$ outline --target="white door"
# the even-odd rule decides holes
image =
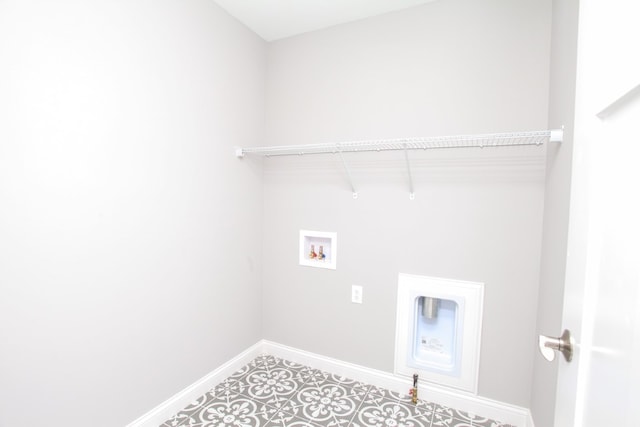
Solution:
[[[581,0],[580,7],[573,174],[563,324],[574,336],[574,360],[570,363],[560,360],[557,390],[555,427],[614,427],[639,426],[640,391],[640,30],[637,0]]]

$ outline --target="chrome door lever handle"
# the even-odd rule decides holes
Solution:
[[[567,362],[571,362],[573,353],[573,345],[570,333],[568,330],[564,330],[562,335],[559,338],[540,335],[538,343],[540,352],[546,360],[553,361],[555,357],[555,351],[561,352]]]

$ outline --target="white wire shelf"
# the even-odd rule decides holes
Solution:
[[[341,159],[355,200],[358,196],[349,167],[344,158],[343,153],[386,151],[400,150],[404,151],[410,193],[409,197],[412,201],[415,197],[408,151],[418,150],[457,148],[518,146],[529,145],[539,145],[550,142],[563,142],[563,130],[545,130],[541,131],[469,135],[416,138],[406,138],[341,142],[333,143],[297,145],[236,148],[236,156],[241,158],[248,154],[267,157],[324,154],[338,154]]]
[[[491,147],[529,145],[539,145],[549,142],[561,142],[563,137],[563,130],[546,130],[540,131],[449,136],[416,138],[405,138],[378,140],[370,140],[315,144],[299,145],[273,146],[252,147],[238,148],[235,153],[239,158],[247,154],[265,156],[285,156],[336,153],[369,152],[376,151],[411,150],[444,149],[450,148]]]

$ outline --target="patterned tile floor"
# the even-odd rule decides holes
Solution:
[[[268,355],[264,355],[255,359],[165,422],[161,427],[189,426],[194,427],[334,427],[515,427],[421,400],[412,405],[410,395],[399,395],[388,390],[362,383]]]

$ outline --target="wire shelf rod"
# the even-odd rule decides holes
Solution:
[[[550,142],[562,142],[563,130],[545,130],[541,131],[468,135],[446,136],[437,137],[407,138],[353,141],[334,143],[276,146],[250,147],[236,149],[236,155],[241,158],[246,154],[260,155],[265,157],[276,156],[288,156],[314,154],[367,152],[380,151],[461,148],[477,147],[481,148],[489,147],[529,145],[539,145]]]

